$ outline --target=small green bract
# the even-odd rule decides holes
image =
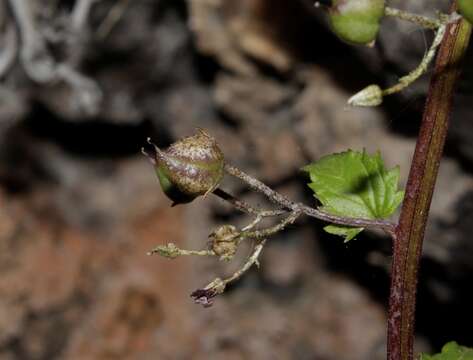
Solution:
[[[458,345],[456,342],[452,341],[443,346],[441,353],[434,355],[421,354],[420,360],[473,360],[473,349]]]
[[[379,152],[373,155],[369,155],[365,151],[361,152],[349,150],[345,152],[325,156],[315,163],[306,166],[302,169],[309,173],[311,181],[308,186],[314,191],[314,195],[322,204],[321,210],[331,214],[346,217],[370,219],[382,219],[391,216],[395,211],[402,201],[405,192],[398,190],[399,174],[399,166],[389,170],[385,169],[383,161]],[[329,225],[323,229],[332,234],[344,236],[346,242],[352,239],[364,229],[334,225]]]

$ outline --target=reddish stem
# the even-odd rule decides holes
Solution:
[[[449,25],[439,50],[429,90],[423,117],[409,176],[399,222],[395,232],[388,317],[388,325],[387,356],[388,360],[413,360],[415,306],[418,271],[422,248],[422,244],[430,206],[448,128],[454,90],[461,71],[460,64],[467,47],[472,27],[464,20],[458,20]],[[455,10],[454,4],[451,11]]]

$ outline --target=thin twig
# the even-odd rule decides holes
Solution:
[[[386,6],[385,9],[385,15],[388,16],[393,17],[411,22],[416,24],[425,28],[434,30],[440,27],[443,23],[440,19],[435,19],[405,11],[399,9],[393,8]]]
[[[394,234],[395,224],[387,220],[373,219],[367,219],[343,217],[326,213],[315,208],[310,207],[302,203],[297,203],[290,200],[288,198],[272,189],[260,181],[247,174],[236,167],[226,164],[225,169],[228,173],[240,179],[249,185],[254,190],[263,194],[274,203],[292,211],[301,211],[307,215],[325,221],[341,225],[368,228],[381,228],[390,234]]]
[[[33,5],[30,0],[10,0],[9,3],[17,23],[20,30],[21,41],[20,56],[21,61],[24,68],[30,78],[40,83],[49,82],[53,80],[55,76],[55,62],[47,50],[45,42],[41,34],[36,28],[36,20]]]
[[[307,215],[318,219],[324,221],[340,225],[356,227],[367,228],[381,228],[391,236],[394,232],[396,224],[392,222],[387,220],[377,219],[369,219],[357,218],[343,217],[330,214],[308,206],[303,204],[299,204],[299,205],[303,212]]]
[[[274,203],[287,209],[294,210],[296,205],[293,201],[289,200],[288,198],[277,192],[272,189],[268,186],[262,182],[252,177],[241,170],[226,163],[224,168],[227,173],[238,178],[248,184],[252,189],[265,195],[268,199]]]
[[[241,211],[252,215],[256,215],[262,217],[269,217],[281,215],[287,213],[287,210],[278,209],[274,210],[263,210],[255,208],[243,201],[236,198],[230,194],[220,188],[213,191],[213,194],[228,202],[232,205],[237,209]]]
[[[96,36],[101,40],[105,39],[109,34],[113,28],[119,21],[122,17],[126,10],[131,0],[118,0],[113,6],[102,23],[100,25],[96,32]]]
[[[441,25],[436,32],[435,37],[428,51],[423,58],[420,64],[412,71],[407,75],[400,78],[398,83],[382,91],[382,96],[393,94],[402,90],[407,87],[415,81],[422,75],[427,72],[428,68],[436,53],[436,51],[442,40],[444,36],[446,29],[446,25]]]
[[[221,294],[225,291],[226,285],[238,279],[245,273],[254,265],[260,266],[259,265],[258,259],[265,244],[266,240],[262,238],[255,246],[251,254],[247,259],[241,268],[234,272],[232,275],[225,279],[217,278],[215,279],[202,289],[197,289],[196,291],[192,292],[190,296],[193,298],[195,303],[203,305],[205,307],[209,307],[213,305],[213,300],[217,295]]]
[[[251,255],[249,256],[241,268],[240,268],[236,271],[229,277],[222,280],[224,285],[225,285],[238,279],[254,265],[255,265],[259,266],[258,259],[263,249],[266,242],[266,239],[262,239],[261,241],[256,244]]]
[[[257,239],[266,238],[277,233],[277,232],[281,231],[290,224],[294,223],[297,218],[303,213],[302,209],[298,209],[293,211],[285,218],[274,226],[265,229],[259,230],[242,232],[240,236],[246,238],[250,238]]]
[[[92,116],[97,114],[100,110],[100,106],[103,99],[103,93],[101,89],[95,81],[79,72],[67,64],[57,64],[57,69],[56,73],[58,78],[62,80],[70,86],[75,92],[74,100],[76,108],[87,115]]]
[[[60,63],[56,62],[48,50],[44,39],[41,32],[37,28],[35,20],[35,14],[32,7],[32,3],[28,0],[10,0],[10,4],[14,15],[20,30],[22,42],[21,46],[20,55],[23,67],[30,78],[40,83],[50,83],[61,80],[70,86],[76,93],[74,100],[78,109],[87,115],[93,115],[97,114],[103,97],[101,89],[95,81],[80,73],[69,65],[65,63]]]
[[[427,71],[430,64],[433,59],[445,33],[447,25],[441,24],[436,31],[435,37],[429,49],[418,66],[408,74],[400,78],[396,84],[388,88],[383,90],[379,85],[373,84],[366,87],[350,97],[347,101],[348,105],[366,107],[378,106],[382,104],[384,96],[390,95],[401,91],[412,84],[414,82]]]
[[[100,0],[77,0],[71,14],[72,24],[73,29],[77,32],[84,29],[86,24],[93,4]]]
[[[180,256],[216,256],[215,252],[211,250],[187,250],[178,248],[174,243],[169,243],[166,245],[160,245],[149,251],[146,255],[152,255],[157,254],[164,257],[172,259],[176,258]]]
[[[14,62],[17,55],[18,49],[18,40],[17,31],[15,27],[12,23],[8,22],[6,25],[5,33],[3,34],[3,38],[0,42],[2,44],[2,48],[0,52],[0,78],[4,76],[8,71]],[[4,9],[0,9],[0,11]]]
[[[252,229],[263,220],[263,217],[259,215],[257,215],[252,222],[247,225],[244,227],[243,227],[241,231],[243,232],[248,231]]]

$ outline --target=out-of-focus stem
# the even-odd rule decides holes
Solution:
[[[408,21],[416,24],[428,29],[437,29],[442,25],[442,21],[438,19],[435,19],[416,14],[404,11],[399,9],[393,8],[387,6],[385,9],[385,15]]]

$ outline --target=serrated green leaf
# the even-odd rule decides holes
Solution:
[[[420,360],[473,360],[473,349],[458,345],[456,342],[452,341],[443,346],[441,353],[434,355],[421,354]]]
[[[317,162],[304,167],[303,170],[309,173],[311,181],[309,186],[314,192],[315,196],[322,204],[321,210],[339,216],[369,219],[379,219],[386,218],[393,214],[402,201],[405,192],[398,190],[399,174],[399,166],[389,170],[385,169],[383,161],[379,152],[373,155],[369,155],[365,151],[361,152],[349,150],[345,152],[329,155],[322,158]],[[332,225],[329,229],[331,233],[343,236],[349,240],[349,234],[358,234],[362,229]]]
[[[324,227],[324,230],[328,233],[345,237],[344,242],[347,242],[351,240],[357,236],[363,229],[363,228],[348,227],[335,225],[329,225]]]

